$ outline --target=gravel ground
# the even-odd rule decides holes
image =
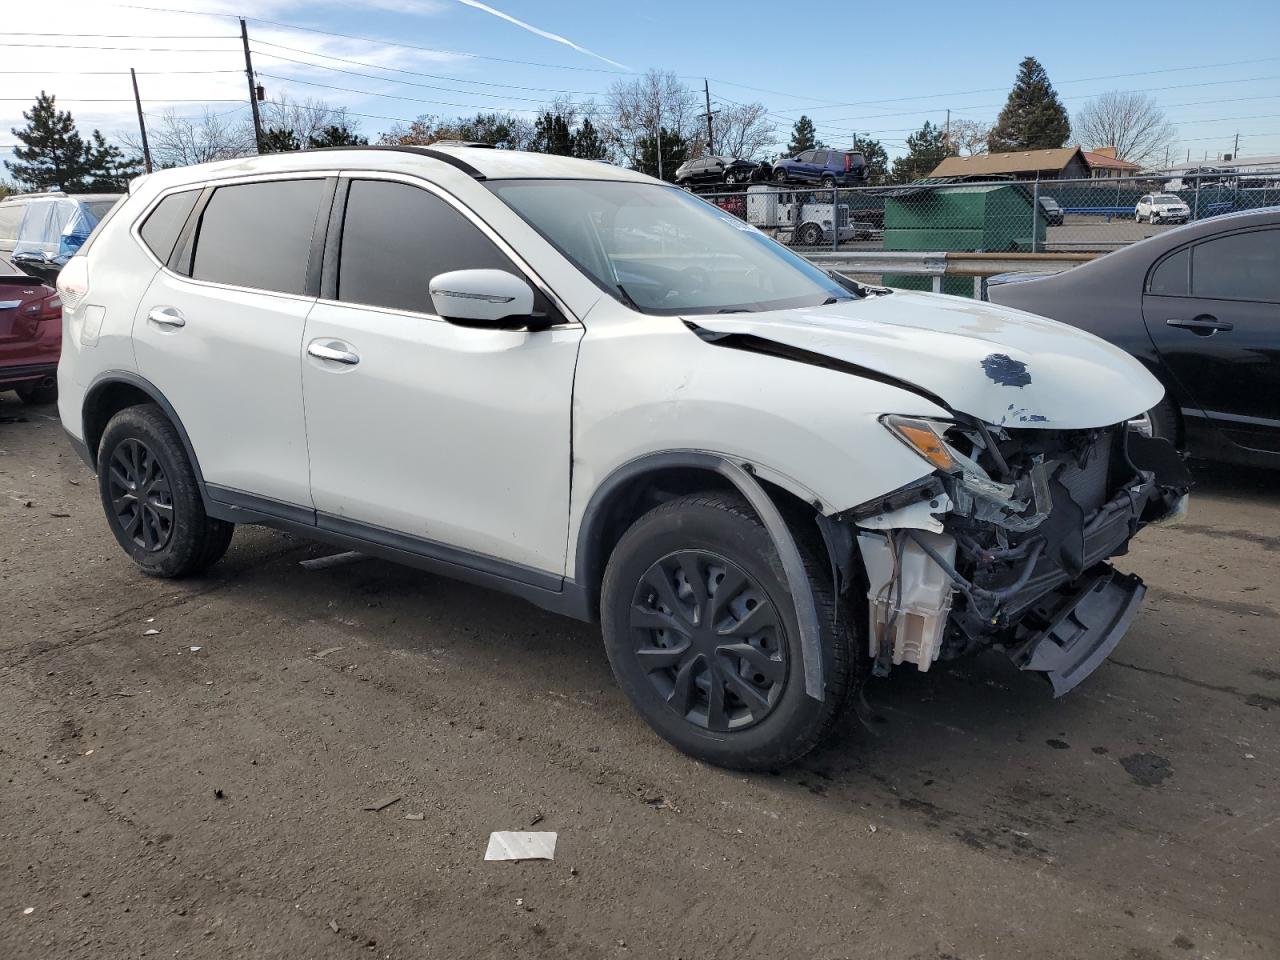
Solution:
[[[53,408],[23,408],[9,393],[0,398],[0,727],[0,958],[14,958],[696,957],[1089,958],[1275,957],[1280,955],[1280,666],[1280,503],[1275,475],[1204,469],[1187,524],[1146,531],[1120,567],[1143,574],[1151,588],[1146,609],[1111,661],[1060,702],[997,655],[872,683],[865,722],[850,716],[832,743],[794,768],[749,777],[699,765],[651,735],[615,688],[596,631],[493,593],[371,560],[307,572],[297,561],[334,551],[263,529],[241,529],[227,558],[202,579],[175,583],[141,578],[108,535],[92,476],[64,442]],[[489,831],[530,827],[559,832],[555,862],[483,863]],[[400,800],[376,813],[362,808],[386,796]]]

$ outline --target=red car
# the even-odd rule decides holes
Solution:
[[[24,402],[34,404],[52,403],[57,399],[56,371],[61,345],[61,303],[56,290],[39,280],[21,272],[6,257],[0,256],[0,391],[14,389]]]

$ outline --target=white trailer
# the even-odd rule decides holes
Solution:
[[[753,185],[747,189],[746,208],[746,221],[782,243],[806,246],[830,245],[833,240],[833,204],[829,199],[824,202],[820,198],[824,196],[830,198],[831,191],[785,188],[768,185]],[[858,226],[850,221],[850,213],[848,204],[839,204],[836,208],[835,217],[839,243],[854,241]],[[871,224],[863,224],[864,231],[869,233]]]

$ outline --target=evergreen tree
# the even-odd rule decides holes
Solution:
[[[1042,65],[1033,57],[1025,57],[1021,63],[1016,81],[988,139],[988,149],[992,152],[1060,148],[1066,144],[1070,136],[1070,124],[1068,114],[1052,85]]]
[[[867,164],[868,178],[868,184],[882,184],[889,178],[889,160],[885,149],[880,141],[868,138],[858,140],[855,149],[862,153]]]
[[[893,162],[893,180],[904,183],[929,176],[932,170],[944,159],[948,156],[954,155],[955,151],[947,144],[944,129],[926,121],[920,130],[906,138],[908,153]]]
[[[273,127],[264,131],[262,139],[261,152],[265,153],[288,152],[300,150],[302,146],[293,130]]]
[[[535,122],[533,137],[530,149],[537,152],[563,156],[573,156],[573,139],[567,120],[559,113],[544,112]]]
[[[368,139],[355,133],[344,125],[331,125],[321,130],[318,134],[308,137],[308,146],[312,148],[347,146],[362,146],[368,144]]]
[[[790,142],[787,147],[786,156],[793,157],[804,151],[814,149],[823,145],[816,138],[816,131],[812,120],[806,115],[802,115],[794,124]]]
[[[609,156],[609,149],[588,117],[573,135],[573,156],[583,159],[596,160],[607,160]]]
[[[658,153],[658,141],[661,141],[662,166],[661,173],[662,179],[673,182],[676,170],[688,158],[689,142],[677,132],[663,127],[660,131],[660,138],[644,136],[637,141],[637,159],[635,170],[654,177],[659,177]]]
[[[129,179],[139,173],[137,160],[127,159],[119,149],[106,143],[101,133],[95,129],[88,143],[80,135],[70,112],[57,110],[55,97],[42,91],[31,110],[22,114],[28,122],[26,128],[10,130],[23,145],[14,149],[16,161],[6,161],[5,165],[24,188],[31,190],[61,189],[68,192],[113,191],[123,189]]]

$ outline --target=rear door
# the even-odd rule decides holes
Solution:
[[[248,495],[306,511],[295,518],[309,520],[311,509],[301,383],[301,352],[305,317],[315,302],[322,237],[335,181],[314,174],[217,185],[205,194],[183,228],[186,235],[147,289],[134,320],[133,337],[139,372],[166,395],[186,429],[214,498],[244,504]],[[170,238],[171,224],[191,208],[191,195],[172,195],[152,210],[140,228],[139,237]],[[165,261],[163,244],[157,258]]]
[[[1143,314],[1148,331],[1168,368],[1222,434],[1240,446],[1273,452],[1280,451],[1280,228],[1263,228],[1221,234],[1176,250],[1157,263],[1148,276],[1143,302]]]

